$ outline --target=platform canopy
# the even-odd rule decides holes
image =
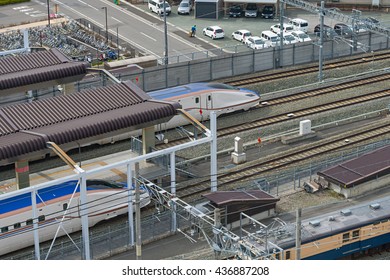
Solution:
[[[39,89],[77,81],[86,75],[87,71],[88,63],[84,62],[73,61],[64,55],[57,49],[52,49],[50,50],[41,51],[15,56],[10,56],[0,59],[0,96],[7,94],[11,94],[15,92],[20,92]]]
[[[65,150],[96,141],[120,134],[166,122],[177,114],[177,109],[181,108],[180,104],[176,102],[161,101],[153,99],[131,82],[127,81],[122,83],[100,88],[88,89],[68,95],[63,95],[34,102],[8,106],[0,108],[0,165],[12,163],[18,160],[27,160],[36,156],[48,153],[47,142],[53,142],[59,145]]]

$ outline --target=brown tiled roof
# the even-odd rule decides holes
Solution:
[[[180,107],[179,103],[159,101],[152,99],[131,82],[127,82],[102,88],[90,89],[69,95],[64,95],[31,103],[21,104],[0,108],[0,161],[2,161],[45,149],[47,141],[52,141],[59,145],[76,141],[83,139],[100,135],[122,129],[146,126],[159,122],[165,122],[176,114],[176,109]]]
[[[238,203],[253,202],[257,202],[262,203],[266,202],[275,203],[279,200],[271,195],[263,191],[259,190],[249,190],[245,191],[219,191],[210,193],[203,195],[206,198],[215,204],[219,207],[221,206]]]
[[[374,178],[389,174],[390,170],[390,145],[370,153],[334,166],[326,170],[316,173],[330,181],[346,187],[351,187],[358,184],[371,180]]]
[[[0,60],[0,90],[2,90],[24,86],[32,84],[44,82],[74,76],[85,75],[87,70],[87,64],[82,62],[74,62],[65,57],[62,53],[55,49],[52,49],[48,51],[43,51],[12,57],[7,57]]]

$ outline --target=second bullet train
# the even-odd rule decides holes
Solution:
[[[225,114],[243,110],[246,111],[258,105],[260,101],[260,97],[258,93],[248,89],[234,87],[226,84],[210,82],[208,83],[193,83],[155,91],[149,92],[148,93],[153,99],[162,100],[175,101],[181,104],[182,108],[199,121],[209,120],[210,112],[215,111],[218,116]],[[167,123],[163,125],[164,130],[188,124],[188,122],[182,116],[176,116]]]

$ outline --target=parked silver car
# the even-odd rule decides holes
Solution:
[[[190,14],[192,10],[192,4],[190,0],[182,0],[179,5],[177,11],[179,15],[186,14]]]

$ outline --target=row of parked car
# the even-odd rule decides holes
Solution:
[[[273,47],[280,43],[280,35],[271,31],[263,31],[260,36],[256,36],[252,34],[249,30],[243,29],[232,32],[232,39],[236,40],[243,43],[250,48],[255,49],[260,49],[264,48]],[[293,44],[301,42],[307,42],[312,40],[306,33],[302,31],[297,30],[290,32],[285,32],[283,35],[283,44]],[[209,26],[203,29],[203,34],[213,39],[223,39],[225,36],[225,32],[221,27],[217,26]]]
[[[245,8],[245,9],[240,5],[234,5],[230,7],[228,13],[230,17],[239,17],[243,16],[248,17],[257,17],[259,13],[259,11],[258,7],[256,3],[248,3]],[[261,17],[268,19],[273,19],[274,17],[274,6],[270,5],[265,5],[261,10],[261,14],[260,12]]]
[[[280,44],[280,33],[276,33],[272,31],[263,31],[260,36],[255,36],[248,30],[242,29],[236,31],[232,33],[232,38],[245,44],[250,48],[255,49],[259,49],[271,47],[274,47]],[[297,31],[287,32],[283,33],[283,44],[287,45],[288,44],[293,44],[301,42],[307,42],[312,40],[306,33],[302,31],[296,30]]]
[[[254,3],[248,3],[244,10],[241,5],[234,5],[229,8],[228,13],[230,17],[239,17],[243,16],[248,17],[257,17],[259,13],[258,5]],[[164,15],[164,9],[168,16],[171,12],[171,7],[166,0],[148,0],[148,7],[151,11],[156,13],[160,15]],[[193,8],[193,0],[181,0],[177,11],[179,15],[189,15]],[[262,8],[260,15],[264,18],[268,18],[270,19],[274,18],[274,6],[270,5],[267,5]]]

